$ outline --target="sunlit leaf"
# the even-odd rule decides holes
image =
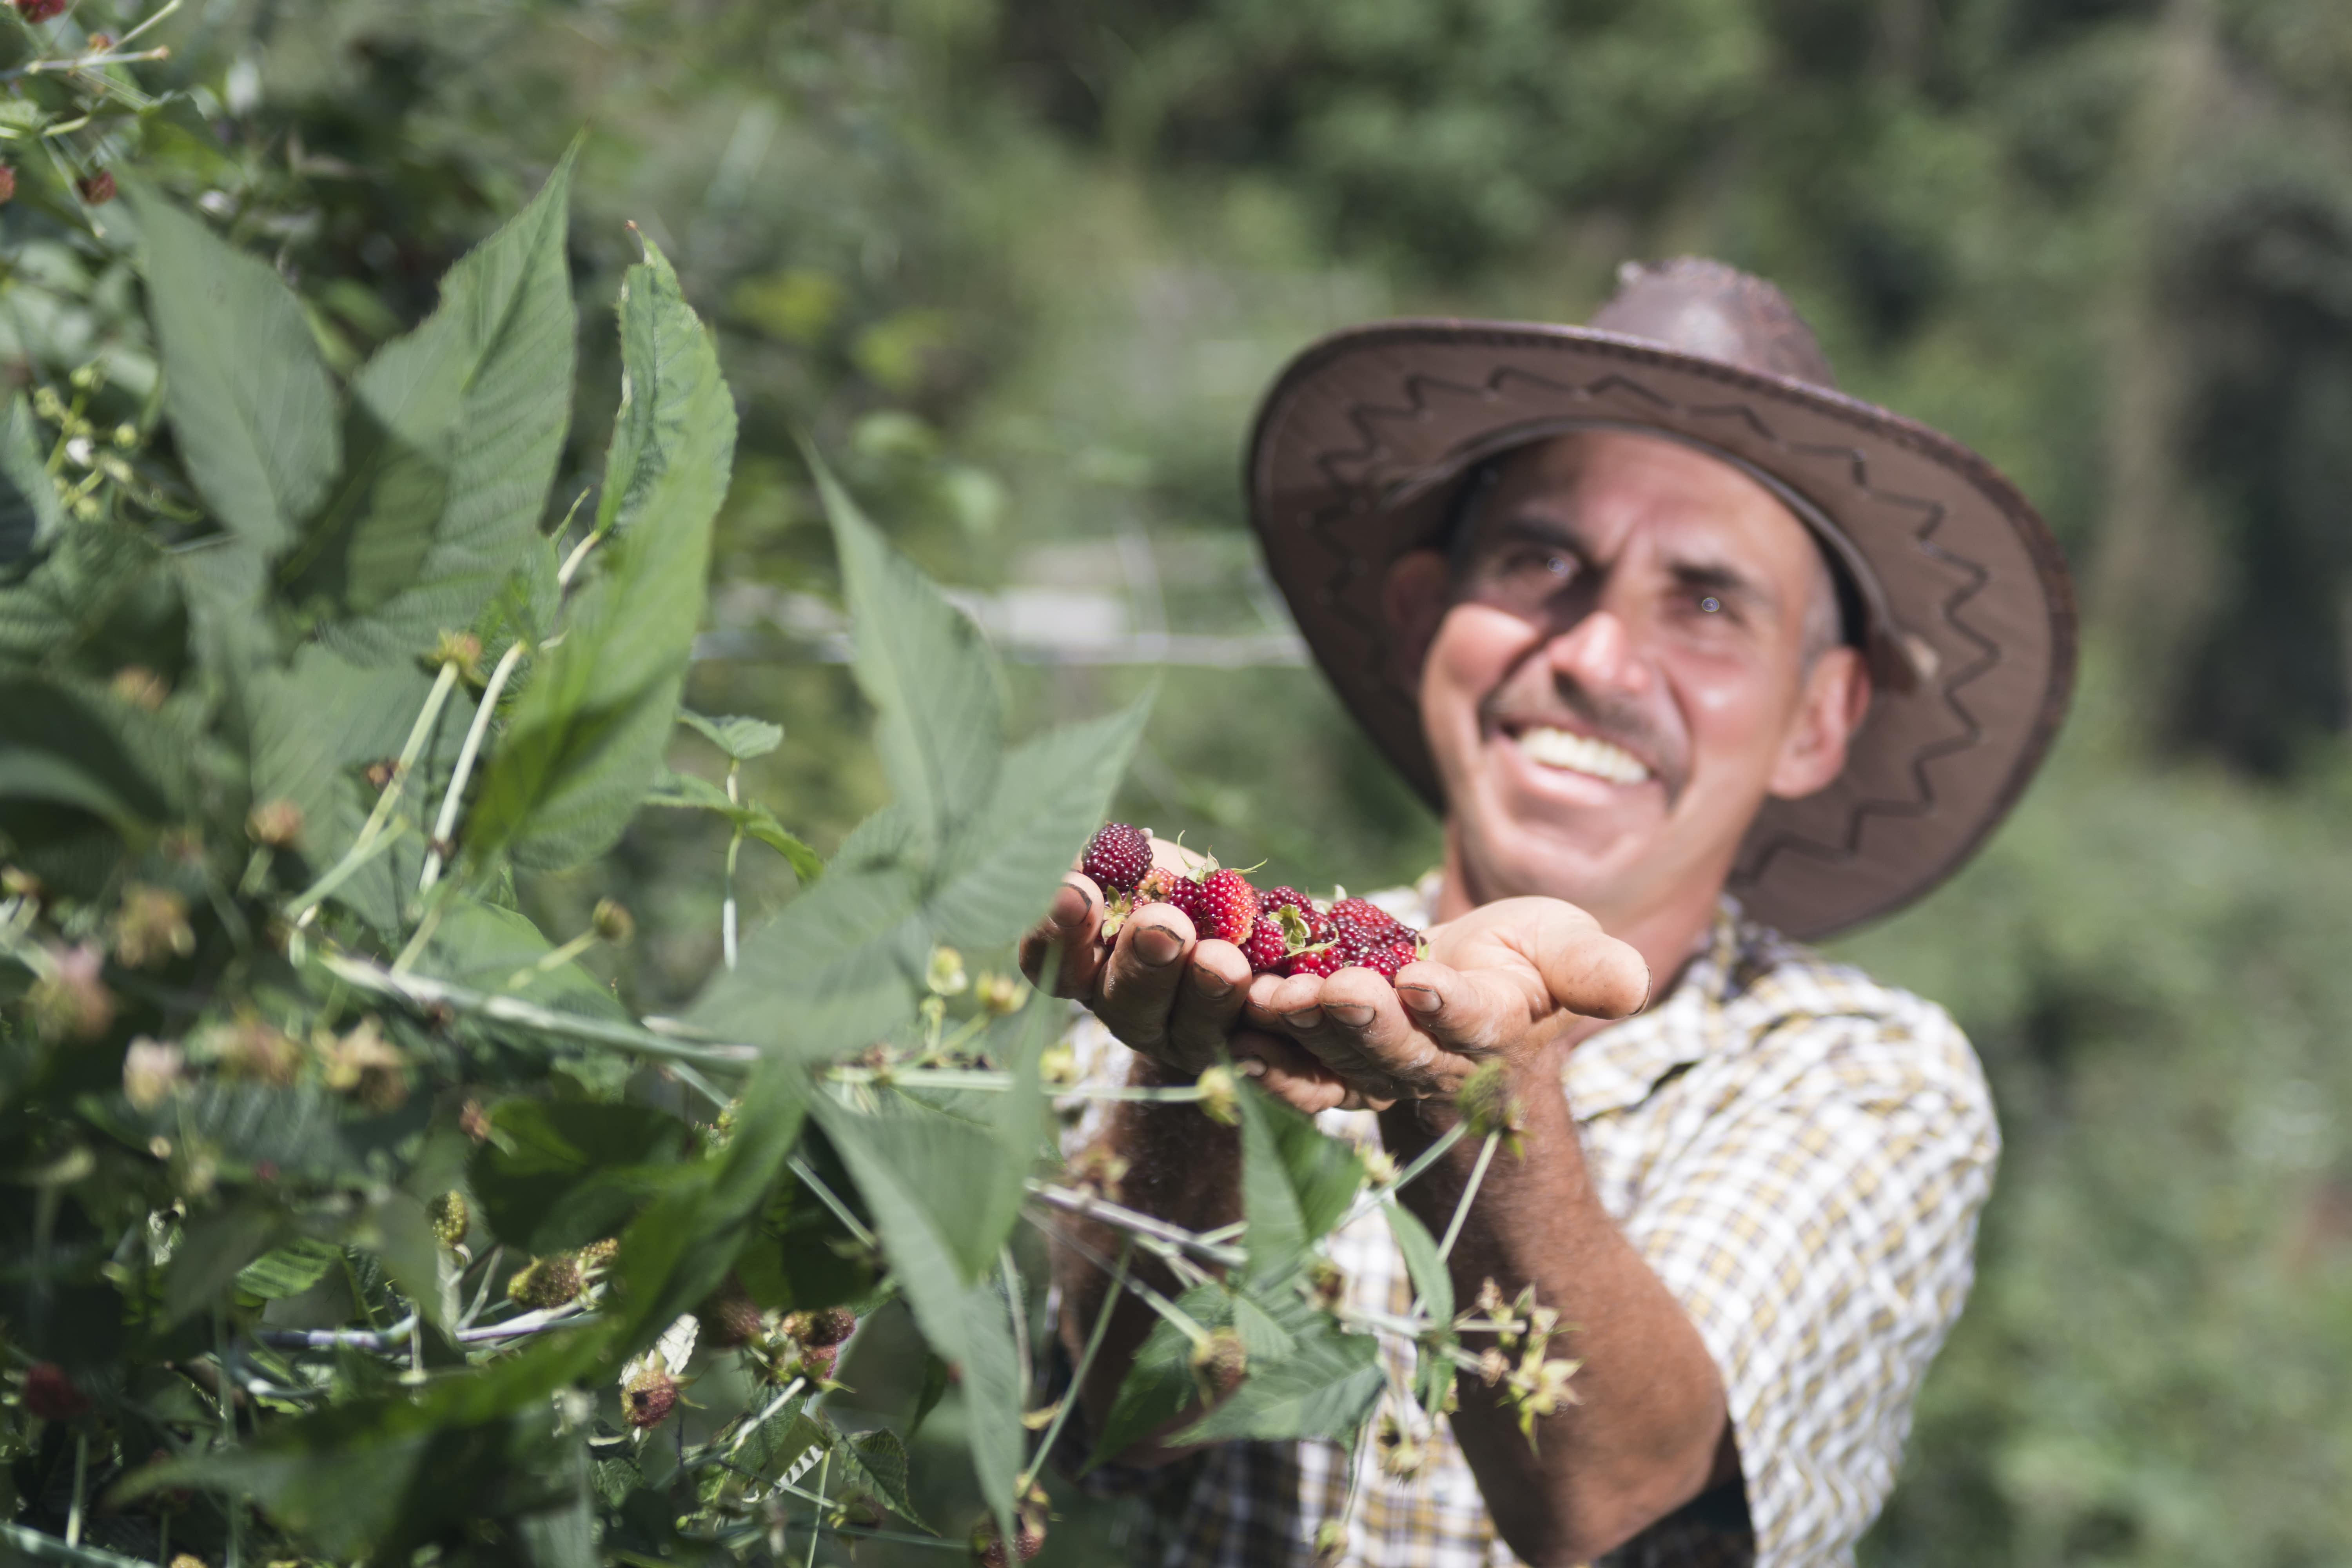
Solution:
[[[5,417],[0,417],[0,570],[5,570],[47,546],[66,526],[66,515],[55,484],[46,468],[42,433],[24,395],[19,393],[8,400]]]
[[[191,478],[219,520],[264,552],[282,551],[318,508],[341,465],[336,393],[295,294],[269,267],[227,245],[201,221],[136,183],[128,187],[144,237],[144,278],[163,363],[165,408]]]
[[[697,731],[734,762],[749,761],[773,752],[782,742],[784,731],[781,725],[746,717],[709,717],[681,709],[677,716],[678,721]]]

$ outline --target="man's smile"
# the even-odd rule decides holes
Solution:
[[[1616,784],[1633,785],[1645,783],[1653,776],[1651,768],[1630,752],[1607,741],[1551,725],[1533,724],[1522,728],[1507,726],[1503,732],[1530,761],[1545,768],[1577,773]]]

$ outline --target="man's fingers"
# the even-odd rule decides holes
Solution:
[[[1540,938],[1528,954],[1541,973],[1556,1005],[1585,1017],[1612,1019],[1630,1016],[1647,1005],[1652,983],[1647,965],[1636,948],[1601,931],[1596,921],[1580,910],[1554,901],[1554,908],[1539,924]]]
[[[1309,1115],[1344,1107],[1350,1098],[1349,1087],[1310,1054],[1288,1039],[1262,1032],[1244,1030],[1233,1037],[1235,1070],[1252,1078],[1273,1095]]]
[[[1174,906],[1156,902],[1138,908],[1124,922],[1102,967],[1098,994],[1092,1006],[1097,1015],[1120,1040],[1181,1070],[1198,1070],[1206,1061],[1171,1053],[1171,1019],[1186,971],[1185,959],[1195,943],[1190,919]]]
[[[1073,872],[1055,892],[1045,917],[1021,940],[1018,955],[1021,967],[1033,984],[1044,984],[1049,954],[1058,946],[1060,957],[1053,962],[1052,994],[1064,997],[1085,996],[1094,990],[1101,960],[1099,935],[1103,906],[1100,891],[1090,879]]]
[[[1242,1008],[1250,976],[1250,965],[1238,948],[1230,942],[1213,940],[1196,942],[1185,964],[1169,1020],[1169,1034],[1175,1053],[1185,1061],[1205,1064],[1228,1048],[1230,1037]]]

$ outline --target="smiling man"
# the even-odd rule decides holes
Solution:
[[[1943,1011],[1796,946],[1920,896],[1963,862],[2028,782],[2062,713],[2073,668],[2073,613],[2063,563],[2038,516],[1983,461],[1937,433],[1836,394],[1812,338],[1776,289],[1717,263],[1687,260],[1628,272],[1591,328],[1404,321],[1344,332],[1301,355],[1270,393],[1251,451],[1250,497],[1270,564],[1328,677],[1388,757],[1445,814],[1444,866],[1381,901],[1429,931],[1429,956],[1396,975],[1263,976],[1169,905],[1147,905],[1104,942],[1100,889],[1075,875],[1027,945],[1031,966],[1059,946],[1059,986],[1092,1014],[1079,1033],[1094,1070],[1145,1085],[1186,1082],[1222,1056],[1328,1126],[1409,1161],[1453,1126],[1454,1090],[1482,1062],[1501,1062],[1522,1106],[1525,1155],[1492,1162],[1447,1261],[1465,1300],[1488,1280],[1559,1310],[1577,1396],[1521,1436],[1515,1415],[1474,1377],[1436,1430],[1409,1406],[1384,1409],[1406,1441],[1346,1455],[1331,1443],[1235,1444],[1187,1454],[1147,1444],[1120,1470],[1160,1475],[1171,1564],[1843,1563],[1891,1488],[1919,1379],[1963,1303],[1999,1138],[1977,1060]],[[1200,1230],[1240,1217],[1236,1139],[1190,1104],[1121,1102],[1082,1131],[1124,1173],[1122,1201]],[[1334,1238],[1352,1300],[1384,1312],[1410,1305],[1403,1265],[1377,1215]],[[1105,1236],[1076,1234],[1058,1261],[1072,1352],[1103,1302]],[[1078,1395],[1097,1426],[1151,1319],[1126,1300]],[[1401,1195],[1441,1234],[1469,1184],[1477,1147],[1461,1142]]]

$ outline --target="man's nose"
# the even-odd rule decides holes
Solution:
[[[1627,623],[1609,609],[1596,608],[1552,639],[1546,651],[1551,667],[1591,691],[1638,694],[1647,689],[1649,671],[1637,652]]]

